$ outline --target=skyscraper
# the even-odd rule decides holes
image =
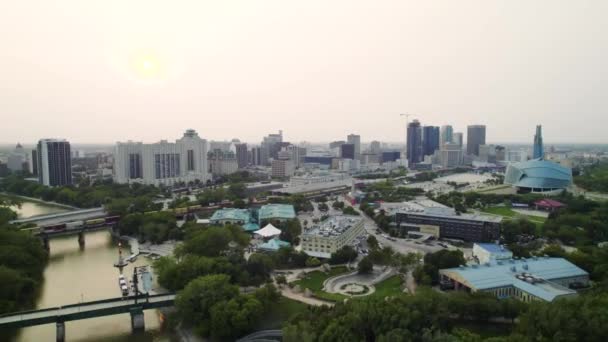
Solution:
[[[239,169],[244,168],[248,165],[248,147],[246,143],[241,143],[239,144],[235,144],[236,154],[237,164]]]
[[[479,156],[479,146],[486,144],[486,125],[471,125],[467,127],[467,155],[474,155]]]
[[[537,125],[536,128],[536,133],[534,137],[533,158],[534,159],[544,158],[544,151],[542,135],[542,129],[541,125]]]
[[[280,130],[278,134],[270,134],[263,138],[261,145],[261,165],[270,165],[270,158],[276,159],[281,148],[281,144],[283,140],[282,130]]]
[[[441,127],[440,140],[440,145],[444,145],[446,143],[450,143],[454,141],[453,134],[453,127],[450,125],[445,125]]]
[[[65,140],[53,139],[41,139],[38,143],[37,150],[39,183],[48,186],[59,186],[72,184],[71,159],[71,154],[70,143]]]
[[[461,147],[463,146],[463,133],[461,132],[457,132],[453,133],[453,138],[451,142]]]
[[[422,150],[423,156],[433,155],[436,150],[439,149],[440,137],[440,128],[435,126],[424,126],[422,130],[423,137],[422,138],[423,142],[422,143]]]
[[[422,162],[422,131],[419,120],[414,120],[408,124],[407,133],[407,156],[408,164],[411,168],[415,164]]]
[[[347,143],[349,144],[353,144],[354,146],[354,157],[353,159],[359,160],[360,158],[360,150],[361,140],[360,135],[351,134],[347,136]]]
[[[340,157],[346,159],[355,159],[355,145],[353,144],[342,144],[341,146],[340,153]]]

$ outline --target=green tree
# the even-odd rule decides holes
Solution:
[[[365,256],[358,264],[358,272],[361,274],[368,274],[372,272],[373,268],[373,263],[369,256]]]

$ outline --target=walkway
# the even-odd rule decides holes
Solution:
[[[160,294],[162,295],[141,296],[137,298],[130,297],[126,298],[118,298],[75,304],[59,307],[6,314],[0,316],[0,328],[3,329],[11,327],[23,327],[84,319],[125,313],[129,313],[133,309],[139,308],[142,310],[164,307],[173,305],[175,298],[175,294]]]

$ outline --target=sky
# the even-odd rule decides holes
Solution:
[[[536,124],[543,124],[544,142],[607,143],[608,122],[608,1],[525,0],[393,1],[324,0],[290,1],[281,0],[111,1],[54,0],[50,1],[21,0],[0,2],[0,143],[33,142],[45,137],[65,138],[75,143],[109,143],[128,140],[149,142],[178,139],[186,128],[196,129],[201,137],[214,140],[238,139],[258,143],[264,135],[282,129],[288,142],[344,140],[348,133],[359,133],[364,141],[405,141],[405,112],[425,125],[453,124],[455,131],[465,131],[468,124],[486,124],[488,142],[531,142]]]

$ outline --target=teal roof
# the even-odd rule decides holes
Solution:
[[[540,159],[535,159],[529,161],[514,163],[507,166],[504,181],[505,184],[526,188],[540,188],[551,189],[555,188],[562,189],[568,187],[572,182],[572,170],[553,162]]]
[[[269,204],[261,207],[259,211],[259,221],[265,220],[274,219],[292,219],[296,217],[296,214],[293,206],[286,204]]]
[[[268,241],[258,246],[258,249],[272,251],[277,251],[282,247],[288,247],[292,245],[289,242],[283,241],[276,238]]]
[[[221,221],[225,220],[249,222],[251,217],[249,210],[245,209],[224,208],[216,211],[214,213],[210,219],[210,221]]]
[[[555,258],[541,257],[528,259],[499,261],[490,264],[461,267],[440,270],[440,273],[448,276],[475,290],[487,290],[506,287],[516,287],[546,301],[551,301],[558,296],[576,292],[550,282],[557,279],[584,276],[588,276],[587,272],[566,260],[562,258]],[[517,276],[524,274],[524,273],[543,281],[531,283],[518,279]]]
[[[243,224],[243,229],[248,232],[252,232],[260,229],[259,225],[251,222],[244,225]]]

